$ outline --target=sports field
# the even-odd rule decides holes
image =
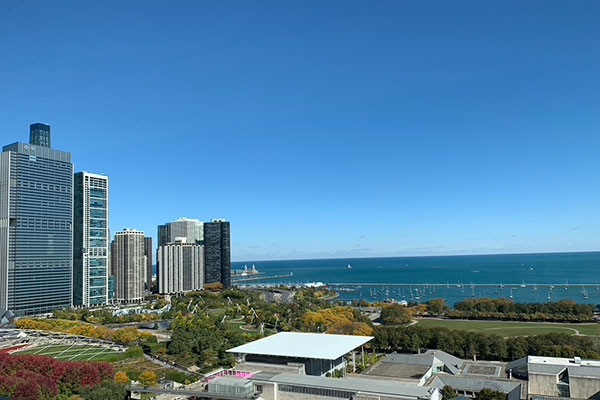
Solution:
[[[600,324],[535,323],[529,322],[479,321],[455,320],[423,319],[417,319],[417,326],[430,327],[443,327],[451,329],[481,332],[483,333],[496,334],[505,337],[524,336],[528,336],[552,333],[562,333],[572,335],[600,336]]]
[[[99,347],[92,346],[70,345],[44,345],[18,352],[13,354],[18,355],[39,355],[48,356],[63,361],[103,361],[112,362],[121,360],[128,357],[127,353],[123,353]]]

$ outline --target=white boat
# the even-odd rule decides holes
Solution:
[[[524,281],[523,279],[521,286],[520,284],[521,289],[522,288],[525,288],[526,286],[525,282]]]
[[[347,269],[352,269],[353,268],[349,263],[347,266]]]

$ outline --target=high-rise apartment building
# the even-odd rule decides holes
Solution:
[[[29,142],[31,145],[44,147],[51,148],[51,133],[50,126],[45,124],[40,123],[30,124],[30,137]]]
[[[158,247],[168,243],[174,243],[179,238],[185,238],[187,243],[197,243],[203,241],[203,224],[201,221],[194,219],[181,218],[181,219],[158,226]]]
[[[203,224],[201,221],[194,219],[180,218],[180,219],[163,225],[159,225],[158,228],[157,265],[157,272],[156,281],[157,289],[160,285],[161,277],[160,259],[158,253],[158,248],[164,245],[185,239],[186,243],[201,243],[203,239]]]
[[[195,243],[187,243],[185,237],[173,243],[163,245],[158,248],[158,267],[160,271],[158,275],[161,277],[157,291],[161,294],[174,294],[203,289],[204,277],[204,245]]]
[[[105,176],[84,172],[80,172],[74,175],[74,204],[73,269],[73,301],[74,305],[89,307],[103,305],[108,303],[109,232],[109,179]]]
[[[153,265],[153,241],[151,237],[145,237],[145,254],[147,261],[146,268],[146,272],[144,281],[146,290],[151,291],[152,289]]]
[[[223,220],[215,220],[209,223],[204,223],[204,237],[205,267],[205,284],[221,283],[227,288],[231,286],[231,260],[230,237],[230,223]]]
[[[0,309],[7,309],[20,316],[51,312],[72,305],[73,222],[73,166],[70,153],[50,148],[50,128],[45,124],[47,135],[39,130],[34,133],[32,142],[37,144],[14,143],[3,147],[3,151],[0,155]]]
[[[112,258],[116,292],[116,301],[124,303],[142,301],[144,294],[144,280],[146,272],[147,261],[145,254],[145,236],[144,232],[131,229],[127,229],[116,233],[112,246]]]

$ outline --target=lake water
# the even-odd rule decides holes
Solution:
[[[556,301],[568,299],[581,303],[600,304],[600,252],[562,253],[413,257],[300,260],[234,262],[232,268],[237,269],[254,264],[262,277],[293,274],[293,276],[273,280],[255,281],[250,284],[302,284],[318,282],[333,286],[344,300],[364,299],[370,301],[379,301],[387,299],[426,302],[432,299],[445,298],[450,306],[467,298],[511,298],[517,302],[539,302]]]

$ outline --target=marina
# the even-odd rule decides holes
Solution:
[[[464,256],[414,257],[274,261],[255,262],[262,275],[242,280],[234,279],[235,283],[271,286],[280,285],[314,287],[317,282],[336,291],[340,299],[346,301],[364,300],[369,302],[388,301],[427,302],[433,299],[445,299],[448,305],[472,298],[502,298],[519,302],[552,302],[566,300],[589,304],[600,304],[600,252],[587,253],[566,253]]]

